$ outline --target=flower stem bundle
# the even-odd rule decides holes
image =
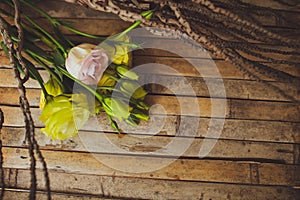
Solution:
[[[142,21],[138,21],[123,32],[114,37],[107,38],[107,42],[97,45],[85,43],[75,46],[73,41],[71,41],[62,33],[62,29],[66,29],[81,36],[98,40],[103,39],[99,37],[82,32],[73,28],[69,22],[59,20],[53,18],[47,13],[32,4],[31,0],[20,0],[21,6],[47,19],[50,28],[52,26],[53,33],[46,30],[33,18],[25,13],[22,13],[22,19],[21,24],[24,31],[24,41],[22,51],[22,57],[25,63],[25,67],[19,63],[17,56],[14,56],[19,71],[24,77],[28,77],[37,81],[42,88],[40,106],[42,113],[39,119],[45,124],[45,128],[40,130],[53,139],[64,139],[75,136],[89,118],[89,117],[102,112],[106,113],[111,125],[116,131],[120,133],[118,126],[117,121],[124,121],[132,126],[136,126],[140,120],[149,120],[148,114],[149,106],[143,101],[147,93],[138,82],[139,76],[129,68],[130,56],[130,47],[139,45],[130,43],[130,38],[125,34],[139,25]],[[93,95],[93,100],[97,103],[92,104],[85,93],[78,93],[72,89],[75,82],[77,84],[89,93]],[[9,34],[13,42],[18,43],[17,30],[14,25],[7,23],[9,27]],[[48,72],[50,78],[45,82],[42,77],[39,69],[35,66],[38,65]],[[15,16],[0,7],[0,14],[5,17],[8,21]],[[0,5],[13,8],[14,4],[11,0],[0,1]],[[152,15],[152,11],[148,11],[140,14],[148,20]],[[8,53],[7,48],[2,40],[1,45],[4,52]]]

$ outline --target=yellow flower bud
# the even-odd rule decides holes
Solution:
[[[116,81],[109,77],[109,75],[105,74],[104,74],[100,80],[98,84],[98,86],[102,86],[111,87],[115,85]]]
[[[115,117],[120,121],[124,120],[122,119],[126,119],[130,116],[130,112],[133,108],[131,107],[123,101],[119,99],[113,98],[105,98],[104,100],[103,107],[107,114],[113,117]]]
[[[44,84],[44,86],[48,94],[55,97],[56,96],[57,96],[63,93],[63,91],[59,84],[57,80],[52,77],[50,77],[48,81]],[[39,107],[41,108],[39,109],[43,109],[45,105],[46,101],[45,96],[43,92],[41,92],[40,103]]]

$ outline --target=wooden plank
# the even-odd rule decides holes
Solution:
[[[5,120],[4,125],[7,126],[11,126],[24,127],[25,124],[24,121],[23,115],[20,107],[2,106],[1,107],[2,111],[4,112]],[[42,122],[39,121],[39,117],[41,113],[41,112],[39,109],[35,108],[31,108],[31,113],[36,126],[40,127],[43,126]]]
[[[221,78],[247,79],[250,79],[245,75],[232,64],[230,62],[226,62],[222,60],[200,59],[195,59],[195,54],[191,52],[184,52],[190,54],[191,58],[179,58],[178,55],[173,55],[167,52],[160,51],[159,49],[154,50],[152,49],[144,49],[146,50],[134,52],[133,61],[133,66],[139,66],[145,64],[157,63],[175,69],[179,73],[186,76],[205,77]],[[285,65],[278,65],[270,64],[276,69],[291,74],[291,75],[300,77],[300,70],[296,67]],[[148,67],[148,71],[146,68],[144,73],[158,74],[174,75],[175,71],[167,70],[167,68]],[[2,51],[0,51],[0,60],[0,65],[8,68],[10,65],[9,61]],[[294,56],[290,56],[285,60],[291,60],[296,61],[298,58]],[[263,77],[262,80],[273,80],[267,77]],[[214,71],[218,69],[220,75]],[[203,54],[203,58],[208,56]],[[163,42],[159,41],[160,45]]]
[[[55,193],[59,192],[68,193],[74,193],[82,195],[90,194],[99,196],[104,195],[107,197],[113,196],[117,198],[157,199],[199,199],[200,196],[204,199],[225,199],[229,197],[234,197],[234,199],[296,199],[295,192],[292,188],[276,186],[277,187],[244,185],[238,184],[239,185],[216,183],[194,182],[187,181],[161,180],[150,179],[132,178],[109,176],[103,176],[85,175],[73,173],[63,173],[50,170],[51,188]],[[6,184],[11,187],[20,188],[29,188],[30,179],[29,170],[7,169],[4,173],[11,173],[11,179],[6,178]],[[38,170],[38,189],[44,189],[44,181],[42,177],[42,172]]]
[[[283,3],[280,3],[280,1],[272,0],[266,0],[262,1],[258,0],[242,0],[243,2],[248,3],[259,6],[271,8],[275,9],[279,9],[291,11],[295,11],[299,12],[300,11],[300,7],[299,2],[291,0],[282,1]],[[287,3],[284,3],[285,1]]]
[[[177,115],[188,116],[221,118],[236,119],[266,120],[273,121],[299,122],[299,109],[300,105],[295,103],[281,102],[275,102],[243,100],[236,100],[232,99],[228,100],[222,99],[197,98],[187,97],[159,96],[148,95],[147,99],[146,99],[149,105],[161,105],[159,106],[151,106],[151,115]],[[4,125],[23,126],[22,116],[19,112],[19,108],[12,106],[2,106],[3,110],[7,115],[7,120]],[[1,98],[1,104],[16,105],[18,104],[18,96],[14,97],[10,96],[10,102],[8,98]],[[38,108],[33,108],[31,109],[35,119],[37,119],[41,112]],[[30,102],[32,106],[38,106],[38,104],[34,105],[33,103],[38,103],[37,99],[33,98],[37,101]],[[211,108],[214,102],[214,108],[216,112],[212,114]],[[199,111],[194,107],[198,105],[199,107]],[[15,120],[16,116],[21,120]],[[38,95],[40,95],[40,93],[37,89]],[[224,108],[226,112],[223,114]],[[41,124],[37,122],[39,127]]]
[[[217,133],[207,137],[207,131],[210,123],[210,119],[204,118],[199,118],[199,124],[195,124],[193,119],[189,117],[181,116],[181,126],[186,126],[195,131],[183,133],[187,137],[198,137],[203,138],[205,137],[216,138],[216,134],[221,139],[243,140],[252,141],[280,142],[291,143],[300,143],[300,134],[299,132],[300,124],[296,123],[255,120],[248,120],[226,119],[220,135]],[[142,123],[136,128],[131,128],[125,125],[126,129],[123,128],[123,123],[121,128],[128,133],[150,135],[156,134],[157,135],[164,135],[173,136],[178,135],[177,129],[179,120],[178,116],[168,116],[152,115],[150,119],[149,123]],[[115,132],[111,127],[109,122],[104,114],[97,117],[99,117],[100,124],[96,123],[88,123],[88,126],[83,127],[83,130],[106,132]],[[10,124],[13,126],[20,126],[23,124],[14,123],[9,119],[13,119],[9,113],[5,113],[5,123]],[[15,132],[20,130],[12,128],[14,129],[9,131]],[[218,124],[222,123],[222,121],[215,119]],[[39,126],[43,124],[35,124]]]
[[[170,156],[174,157],[178,155],[186,157],[198,158],[200,150],[206,143],[216,143],[206,157],[207,158],[230,160],[244,160],[251,161],[274,162],[294,164],[294,144],[289,144],[271,143],[228,140],[220,139],[216,141],[215,139],[189,138],[177,136],[178,137],[156,136],[153,137],[127,134],[121,137],[117,134],[97,132],[80,131],[79,135],[65,141],[53,141],[48,137],[36,130],[37,140],[40,146],[44,149],[75,151],[88,151],[98,153],[114,153],[134,155]],[[24,146],[25,133],[25,129],[4,128],[2,132],[3,144],[4,146],[20,147]],[[168,147],[171,142],[182,146],[187,145],[187,150],[178,153],[174,152],[175,145]]]
[[[219,60],[214,61],[201,59],[196,60],[191,58],[187,59],[167,57],[163,57],[141,56],[135,55],[137,56],[133,56],[133,66],[139,66],[147,64],[150,64],[150,67],[143,67],[143,73],[148,74],[171,75],[175,76],[179,74],[183,76],[196,77],[218,78],[229,79],[251,79],[246,75],[245,75],[239,70],[230,63],[225,61]],[[11,87],[12,81],[16,82],[13,77],[14,77],[13,72],[10,67],[9,60],[4,56],[0,56],[0,75],[1,85],[4,86]],[[276,69],[284,71],[291,74],[295,76],[300,76],[300,72],[298,68],[294,67],[290,67],[285,65],[276,65]],[[165,67],[152,67],[151,68],[151,63],[156,63],[167,66]],[[40,70],[41,74],[46,81],[47,74],[42,70]],[[30,80],[30,84],[25,86],[32,87],[30,86],[34,81]],[[273,79],[267,78],[262,78],[262,80],[271,80]],[[196,63],[196,65],[192,65],[189,61]],[[218,69],[220,75],[214,71]]]
[[[176,180],[201,181],[236,183],[243,183],[247,184],[252,182],[250,172],[250,164],[246,162],[240,162],[217,160],[206,160],[200,159],[196,160],[184,159],[171,160],[168,158],[111,155],[69,152],[41,150],[47,162],[48,168],[59,170],[64,172],[111,176],[116,176],[142,178]],[[293,175],[300,169],[300,166],[293,165],[271,164],[265,164],[261,163],[259,169],[261,168],[259,181],[267,185],[294,185]],[[3,148],[4,162],[4,167],[9,168],[14,168],[29,169],[29,162],[28,150],[21,148],[7,148]],[[267,177],[272,175],[272,178],[260,180],[260,177]],[[277,167],[279,176],[276,176],[277,172]],[[41,168],[40,164],[37,168]]]
[[[125,22],[119,19],[107,19],[103,20],[95,19],[79,19],[71,18],[73,19],[65,18],[60,18],[60,20],[63,20],[68,21],[73,23],[72,27],[78,30],[83,31],[90,34],[101,36],[107,36],[119,33],[123,31],[131,25],[133,24],[129,22]],[[50,23],[45,19],[39,19],[38,18],[37,23],[41,24],[45,29],[46,30],[53,33],[53,29],[49,26],[45,26]],[[74,34],[74,33],[66,29],[62,28],[62,33],[67,35],[70,34]]]
[[[186,59],[191,58],[218,59],[222,59],[222,57],[210,55],[208,52],[195,49],[188,44],[183,41],[179,39],[167,39],[163,37],[156,37],[156,38],[136,36],[137,37],[132,37],[132,42],[140,44],[145,44],[142,46],[150,49],[145,48],[136,52],[136,55],[153,56],[157,56],[182,57]],[[292,60],[296,62],[300,60],[300,56],[294,55],[287,55],[271,53],[265,53],[258,51],[256,52],[259,53],[266,56],[266,55],[270,56],[275,59],[284,60]],[[265,44],[267,45],[261,45],[267,48],[272,48],[289,51],[295,51],[295,49],[289,49],[285,47],[272,46]],[[262,61],[262,59],[254,57],[244,54],[243,56],[249,59],[257,61]]]
[[[230,102],[230,118],[238,118],[245,119],[245,118],[249,119],[256,118],[268,120],[272,120],[276,119],[282,121],[288,121],[299,122],[300,118],[300,104],[294,103],[283,103],[285,102],[280,103],[259,101],[251,102],[252,101],[247,101],[235,100],[231,99]]]
[[[225,104],[227,104],[226,111],[226,115],[222,116],[222,107],[225,100],[219,99],[210,99],[214,102],[219,113],[215,113],[213,117],[224,117],[228,118],[237,119],[259,119],[266,120],[283,121],[300,122],[299,113],[300,105],[296,103],[277,102],[257,101],[238,100],[232,99]],[[188,97],[174,97],[156,96],[152,98],[151,98],[150,94],[148,100],[149,105],[159,104],[163,106],[167,114],[176,114],[191,116],[199,116],[194,112],[197,112],[194,107],[191,107],[192,103],[195,99]],[[201,98],[197,98],[198,103],[200,107],[200,116],[205,117],[210,117],[212,105],[209,99]],[[159,107],[156,107],[151,110],[153,114],[161,114],[161,111]],[[187,105],[187,109],[183,108],[183,111],[180,110],[180,106]],[[181,104],[177,101],[179,100],[182,102]]]
[[[157,158],[145,157],[108,155],[84,153],[55,151],[41,150],[46,160],[49,169],[54,169],[66,172],[73,172],[87,174],[129,177],[176,180],[190,180],[209,181],[220,182],[243,183],[250,183],[249,164],[245,163],[239,163],[228,161],[191,160],[186,159],[180,160],[176,160],[172,163],[168,165],[168,163],[174,161],[167,158]],[[28,169],[29,165],[29,159],[27,150],[18,148],[3,148],[4,162],[4,167],[9,168],[15,168]],[[120,171],[106,166],[103,161],[111,166],[120,166],[125,171]],[[132,173],[133,171],[137,172],[139,170],[151,170],[151,168],[156,171],[137,173]]]
[[[189,58],[167,57],[160,57],[158,54],[154,55],[149,52],[150,55],[147,55],[148,50],[143,51],[145,52],[140,51],[134,54],[133,59],[133,66],[138,66],[150,63],[156,63],[170,67],[177,71],[176,72],[186,76],[201,77],[205,77],[220,78],[214,70],[216,66],[222,78],[241,79],[249,79],[249,77],[236,68],[232,63],[221,60],[201,59]],[[273,68],[288,73],[292,75],[300,77],[300,72],[298,68],[291,66],[277,64],[277,65],[272,64]],[[164,67],[158,68],[157,67],[151,68],[149,67],[149,69],[145,68],[145,73],[158,74],[173,75],[177,75],[173,72]],[[262,76],[262,80],[272,80],[271,78],[263,77]],[[166,54],[161,52],[160,51],[161,55]],[[155,52],[159,52],[158,50]],[[138,55],[143,54],[145,55]]]
[[[281,122],[257,120],[248,120],[226,119],[222,130],[220,136],[211,135],[207,135],[207,131],[210,124],[210,119],[204,118],[199,118],[199,124],[194,124],[195,120],[190,117],[181,116],[181,122],[180,126],[187,127],[194,131],[183,133],[187,137],[196,137],[205,138],[203,137],[238,140],[274,142],[295,143],[300,143],[300,123]],[[120,125],[124,132],[127,133],[149,135],[162,135],[173,136],[178,135],[178,123],[180,119],[178,116],[166,116],[152,115],[150,119],[149,123],[142,123],[136,128],[131,128],[127,126]],[[100,123],[93,121],[84,127],[83,130],[91,131],[110,132],[114,132],[107,118],[104,114],[98,116]],[[5,121],[6,125],[18,127],[23,125],[22,117],[20,114],[20,120],[16,121],[16,116],[14,111],[12,112],[5,112]],[[19,129],[11,128],[14,130],[7,130],[10,132],[16,132],[16,134],[23,131],[23,129]],[[41,126],[43,125],[36,120],[36,126]],[[222,124],[221,118],[220,120],[215,119],[217,123]],[[33,116],[37,119],[38,112]]]
[[[278,182],[276,183],[282,182],[291,183],[286,185],[288,185],[295,186],[298,180],[295,178],[298,178],[296,174],[299,174],[300,169],[299,166],[300,165],[291,167],[291,171],[286,171],[285,167],[283,165],[274,167],[276,166],[273,165],[265,164],[262,164],[264,165],[258,164],[259,178],[259,183],[263,184],[267,184],[269,182]],[[274,172],[276,169],[276,175],[281,178],[278,179],[271,175],[267,175],[270,173]]]
[[[220,86],[220,85],[224,85],[226,94],[226,98],[250,99],[257,100],[265,100],[286,101],[290,101],[290,100],[271,87],[275,86],[283,91],[292,96],[299,99],[298,94],[299,87],[288,83],[270,82],[262,82],[242,80],[220,79],[188,77],[178,76],[171,76],[157,75],[145,74],[145,76],[141,76],[141,81],[147,83],[152,83],[154,84],[147,85],[146,89],[152,94],[182,95],[186,95],[208,97],[215,97],[224,98],[224,92]],[[191,86],[191,90],[186,90],[187,86]],[[179,84],[182,87],[178,87]],[[213,90],[213,93],[209,92]],[[272,84],[273,86],[268,85]]]
[[[187,58],[191,58],[222,59],[222,57],[218,56],[210,55],[208,52],[198,51],[191,47],[183,41],[179,39],[160,37],[152,37],[152,35],[148,33],[144,33],[143,31],[139,31],[133,33],[131,38],[133,43],[142,44],[142,47],[147,48],[153,48],[151,49],[144,49],[140,51],[137,51],[135,55],[170,56],[181,56]],[[83,29],[81,30],[86,31],[92,34],[103,35],[107,36],[115,33],[115,34],[125,29],[131,24],[125,24],[117,20],[112,20],[107,21],[91,20],[86,22],[82,20],[78,23],[74,23],[74,28]],[[267,53],[259,51],[253,51],[264,56],[269,56],[275,59],[284,60],[288,60],[299,61],[300,57],[296,55],[288,55],[272,53]],[[296,51],[295,49],[291,49],[283,46],[271,46],[267,44],[263,45],[261,43],[261,46],[266,48],[277,49],[290,52],[292,51]],[[75,39],[76,43],[89,42],[89,39],[78,37],[74,38],[70,38],[71,40]],[[42,19],[38,21],[43,25],[45,29],[51,32],[51,26],[48,25],[45,20]],[[252,56],[245,54],[241,54],[249,59],[256,61],[263,61],[262,59]],[[91,40],[95,43],[99,43],[103,40]],[[69,34],[73,34],[67,30],[62,33]],[[117,29],[114,27],[118,27]],[[174,55],[179,54],[181,55]]]
[[[87,199],[92,200],[113,200],[110,198],[93,196],[87,195],[87,196],[72,194],[56,193],[52,193],[51,198],[53,200],[83,200]],[[8,191],[5,191],[5,194],[3,200],[12,200],[29,199],[29,196],[30,190],[9,189],[8,189]],[[47,196],[46,192],[38,191],[36,195],[36,199],[41,200],[47,200]]]
[[[161,86],[168,86],[173,90],[177,91],[177,95],[191,95],[204,96],[208,97],[212,95],[212,97],[223,97],[222,90],[219,93],[214,89],[219,88],[217,84],[224,84],[227,98],[239,98],[263,100],[279,100],[284,101],[289,100],[269,85],[270,84],[279,88],[295,98],[300,98],[298,94],[299,87],[290,83],[266,82],[248,81],[225,79],[213,79],[214,73],[209,71],[209,67],[198,69],[204,73],[205,81],[199,77],[183,77],[184,76],[200,76],[195,69],[174,64],[171,69],[183,69],[177,73],[173,71],[163,67],[159,69],[155,67],[154,68],[148,67],[141,73],[141,81],[158,83],[162,85],[154,84],[150,85],[148,88],[152,93],[159,94],[173,94],[171,91]],[[14,87],[18,84],[14,77],[12,70],[7,68],[0,68],[0,83],[1,87]],[[29,88],[39,88],[38,83],[31,79],[24,85]],[[235,77],[231,77],[230,73],[238,72],[229,68],[222,72],[230,76],[228,78],[242,78],[242,74],[238,75]],[[206,85],[208,84],[213,86],[215,95],[213,94],[209,94]],[[184,87],[177,88],[177,85],[191,85],[194,90],[188,90]],[[48,75],[46,71],[42,70],[40,72],[46,82]],[[178,78],[179,75],[183,76]],[[222,74],[219,78],[223,77]],[[219,69],[225,69],[224,67]],[[162,75],[156,75],[158,74],[164,74]]]
[[[275,82],[268,82],[266,83],[254,81],[233,80],[227,79],[219,79],[188,77],[156,75],[144,73],[140,75],[140,79],[141,83],[154,83],[146,85],[146,89],[150,94],[188,96],[196,96],[218,98],[224,98],[224,92],[226,92],[226,98],[233,98],[255,100],[264,100],[287,101],[291,101],[281,94],[269,85],[270,84],[279,88],[291,96],[298,98],[298,87],[292,84]],[[5,94],[9,93],[13,98],[18,95],[16,88],[16,79],[12,77],[13,70],[4,69],[0,70],[0,94],[2,94],[2,103],[8,102],[12,103]],[[34,105],[38,105],[39,99],[39,91],[30,88],[40,88],[39,84],[34,80],[30,79],[26,84],[26,85],[30,100]],[[45,77],[44,79],[46,82],[48,74],[44,71],[42,71],[42,75]],[[224,85],[225,89],[224,91],[218,86]],[[208,85],[210,90],[214,89],[212,94],[208,89]],[[181,88],[177,86],[181,84]]]

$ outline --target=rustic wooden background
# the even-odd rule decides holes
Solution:
[[[114,143],[125,148],[128,154],[110,154],[96,147],[93,151],[119,165],[128,166],[137,159],[145,159],[145,162],[158,162],[162,159],[169,159],[157,155],[147,156],[142,153],[160,148],[172,140],[176,132],[179,118],[200,117],[200,125],[193,143],[183,156],[165,168],[149,173],[130,174],[111,169],[95,159],[86,149],[78,137],[62,142],[51,140],[38,131],[43,125],[38,119],[40,112],[38,108],[40,92],[38,84],[30,80],[27,84],[27,95],[30,101],[37,128],[37,138],[47,162],[50,172],[51,188],[54,199],[171,199],[295,199],[299,197],[300,177],[299,155],[300,147],[300,118],[299,105],[290,101],[263,83],[254,81],[240,72],[230,63],[218,58],[214,58],[224,82],[228,99],[210,98],[203,79],[189,63],[169,53],[151,49],[135,52],[133,56],[133,66],[151,62],[164,64],[173,68],[185,76],[196,92],[197,97],[178,97],[188,101],[196,99],[202,108],[200,116],[196,116],[192,109],[186,110],[184,115],[180,115],[180,106],[172,92],[158,85],[148,85],[147,89],[151,92],[147,101],[163,105],[168,115],[163,129],[154,136],[146,139],[135,137],[131,134],[147,134],[149,129],[142,133],[134,131],[122,137],[115,134],[103,117],[103,133]],[[0,50],[0,106],[5,114],[5,121],[1,136],[4,144],[4,153],[5,179],[8,189],[5,194],[5,199],[27,199],[30,183],[29,158],[24,141],[25,135],[23,118],[18,105],[18,94],[14,77],[8,60]],[[117,16],[98,12],[82,7],[55,0],[47,0],[39,5],[54,17],[76,22],[74,26],[79,29],[93,34],[106,36],[123,30],[131,24],[121,21]],[[244,1],[277,9],[285,19],[262,13],[257,18],[266,27],[290,38],[298,38],[300,31],[300,8],[287,6],[271,1]],[[210,115],[211,101],[226,101],[227,105],[226,119],[223,131],[216,145],[206,158],[202,159],[196,157],[206,133]],[[180,86],[182,78],[162,70],[156,70],[150,74],[146,72],[142,77],[163,83],[172,82]],[[285,83],[266,80],[272,82],[299,100],[299,86],[291,86]],[[38,170],[39,190],[38,199],[45,199],[43,172]],[[141,38],[150,42],[168,44],[176,40],[159,38]],[[300,76],[299,68],[279,65],[275,67],[281,68],[296,76]],[[98,135],[92,133],[97,127],[89,127],[79,133],[92,139]],[[198,67],[209,72],[209,67],[203,58],[202,65]],[[162,110],[157,109],[153,111],[159,119]],[[284,59],[300,59],[295,56],[283,56]],[[206,73],[210,81],[218,81],[213,77]],[[69,32],[64,32],[74,39],[78,38]],[[79,36],[77,41],[83,41]]]

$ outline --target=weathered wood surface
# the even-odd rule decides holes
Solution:
[[[265,186],[237,184],[227,184],[207,182],[194,182],[188,181],[166,180],[147,179],[137,178],[131,178],[112,176],[98,176],[73,173],[65,173],[51,170],[50,175],[53,185],[52,190],[58,193],[68,191],[72,194],[82,195],[89,194],[100,196],[104,195],[108,197],[112,196],[116,198],[130,198],[133,196],[142,199],[164,199],[167,197],[170,199],[198,199],[202,197],[204,199],[226,199],[230,198],[237,199],[293,199],[296,193],[290,188],[279,186]],[[6,178],[10,186],[14,188],[28,188],[30,179],[28,170],[10,169],[5,171],[7,175]],[[43,190],[43,180],[41,172],[38,172],[39,188]],[[14,198],[15,193],[10,195]],[[81,184],[88,182],[92,184]],[[67,185],[64,183],[66,182],[70,183]],[[18,194],[23,196],[26,194]],[[96,198],[95,196],[90,199]]]
[[[48,149],[53,150],[57,149],[65,151],[90,151],[98,153],[120,153],[125,155],[129,154],[132,155],[136,154],[140,155],[163,156],[172,156],[176,158],[177,154],[172,152],[173,149],[165,149],[164,147],[171,142],[176,142],[183,144],[191,142],[189,147],[181,156],[193,158],[197,158],[201,147],[203,145],[204,139],[200,138],[191,139],[192,141],[179,136],[174,137],[159,135],[151,137],[128,134],[120,138],[119,136],[114,133],[104,133],[105,130],[100,132],[80,131],[79,136],[73,138],[62,142],[58,141],[52,141],[38,130],[37,131],[39,143],[43,149]],[[273,162],[294,164],[299,161],[295,159],[295,144],[272,143],[268,142],[242,141],[219,139],[215,146],[205,158],[214,158],[238,160],[248,160],[266,162]],[[25,133],[23,129],[17,128],[4,128],[3,133],[4,134],[3,141],[3,145],[14,147],[19,146],[27,147],[24,144]],[[120,149],[114,151],[111,147],[112,144]],[[216,139],[205,139],[208,140],[214,141]],[[89,140],[83,139],[84,138],[89,138]]]
[[[299,171],[300,167],[296,165],[288,165],[268,163],[259,163],[236,161],[213,160],[201,159],[194,160],[188,159],[177,159],[143,156],[137,156],[105,154],[99,154],[87,152],[83,152],[79,153],[66,151],[42,150],[42,152],[45,157],[49,169],[53,169],[60,170],[65,172],[90,174],[97,175],[131,177],[157,179],[177,180],[198,181],[209,181],[216,182],[253,184],[274,185],[283,185],[294,186],[296,182],[294,175]],[[3,165],[7,168],[12,168],[29,169],[29,158],[28,151],[23,148],[4,148],[3,151],[5,156]],[[150,168],[159,166],[163,163],[170,163],[164,167],[154,171],[146,172],[140,171],[140,173],[131,172],[133,168],[143,170],[146,166]],[[108,166],[118,166],[122,171],[114,169]],[[255,173],[259,173],[259,176],[254,176]],[[275,171],[277,175],[274,176]]]
[[[173,72],[162,68],[150,68],[141,75],[141,81],[160,83],[146,85],[150,93],[148,100],[151,104],[159,104],[164,107],[164,111],[159,107],[153,108],[150,122],[141,124],[137,129],[122,127],[127,134],[117,135],[103,114],[99,116],[100,125],[92,121],[75,137],[65,141],[54,141],[39,132],[43,125],[38,119],[41,112],[38,108],[40,93],[38,84],[32,80],[26,83],[28,96],[37,129],[37,139],[50,169],[51,188],[54,192],[52,199],[189,199],[296,199],[299,194],[300,176],[300,105],[291,101],[263,82],[255,82],[239,71],[230,63],[215,57],[209,61],[206,54],[196,55],[191,51],[185,51],[184,60],[173,53],[150,49],[134,52],[133,62],[134,66],[150,63],[161,63],[177,71]],[[5,181],[10,190],[6,192],[5,199],[27,199],[30,180],[28,155],[24,141],[25,136],[23,118],[18,105],[18,94],[9,61],[0,50],[0,106],[5,114],[5,122],[1,135],[4,147]],[[97,35],[110,35],[126,28],[129,24],[121,21],[117,16],[98,12],[60,1],[45,1],[39,5],[56,18],[74,21],[77,28]],[[299,32],[299,7],[292,1],[284,5],[272,0],[262,1],[242,0],[249,3],[280,10],[281,18],[277,18],[261,11],[261,16],[257,17],[261,24],[270,29],[296,39]],[[224,102],[226,109],[225,115],[220,112],[212,118],[221,123],[224,116],[225,118],[224,126],[219,135],[208,135],[208,130],[211,119],[211,106],[213,101],[220,107]],[[269,78],[263,78],[266,82],[275,85],[295,98],[299,100],[299,87],[287,83],[275,81]],[[164,147],[172,141],[183,142],[192,141],[187,150],[180,154],[180,158],[172,162],[178,155]],[[152,172],[136,173],[128,172],[137,165],[148,166],[171,161],[170,165]],[[170,48],[174,45],[180,48],[178,41],[169,38],[165,39],[139,36],[140,41],[146,40],[158,46],[163,43]],[[227,99],[217,92],[212,96],[208,93],[207,83],[214,85],[220,82],[222,77]],[[218,140],[211,152],[203,159],[198,158],[199,151],[204,141],[212,142]],[[295,76],[300,77],[300,69],[282,64],[273,66]],[[38,199],[46,199],[42,172],[38,170],[39,190]],[[299,56],[280,56],[272,54],[276,59],[300,61]],[[184,105],[194,102],[200,106],[200,114],[190,106],[183,106],[182,112],[180,102]],[[111,168],[104,164],[108,162],[117,166],[123,166],[126,172]],[[217,76],[210,69],[216,65],[221,77]],[[81,42],[85,40],[71,34],[70,38]],[[191,85],[194,91],[186,91],[184,85]],[[177,131],[181,125],[183,130],[194,129],[196,131]],[[110,142],[122,151],[111,149]],[[283,47],[272,48],[293,51]],[[41,71],[46,81],[47,77],[45,72]],[[106,138],[110,143],[105,142],[100,138]],[[261,46],[269,47],[267,43]],[[176,94],[171,90],[176,88]],[[41,21],[45,19],[35,18]],[[163,87],[167,85],[171,88]]]

